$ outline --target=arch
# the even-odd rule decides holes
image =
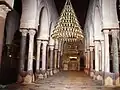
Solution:
[[[116,4],[117,14],[118,19],[120,22],[120,11],[119,7],[120,3],[120,0],[117,0]]]
[[[2,57],[1,57],[2,59],[0,71],[1,75],[0,73],[0,83],[5,84],[13,83],[16,82],[18,73],[19,59],[20,45],[20,41],[21,35],[19,31],[19,26],[20,18],[18,13],[14,10],[13,10],[9,12],[6,18],[5,27],[3,42]],[[8,73],[11,77],[10,79],[8,75]],[[4,72],[5,71],[7,72]]]
[[[94,39],[97,40],[101,40],[102,36],[102,31],[101,33],[102,27],[102,21],[99,7],[97,7],[99,6],[95,7],[94,20]]]
[[[39,30],[38,28],[40,24],[39,22],[40,20],[40,15],[42,11],[43,8],[45,7],[47,11],[49,24],[50,26],[50,20],[51,22],[50,18],[51,16],[50,15],[50,11],[48,7],[47,2],[46,0],[41,0],[39,3],[37,11],[36,22],[37,25],[36,26],[37,30]],[[38,32],[39,32],[40,31],[38,31]]]
[[[36,29],[36,23],[37,9],[37,0],[22,0],[22,12],[21,19],[20,28],[32,28]],[[28,16],[28,14],[29,14],[29,15]]]
[[[47,40],[49,39],[49,21],[48,12],[46,7],[42,7],[39,17],[39,22],[38,33],[37,37],[38,39]]]
[[[14,0],[14,6],[13,7],[20,15],[21,17],[22,11],[22,0]],[[19,7],[19,8],[18,9],[18,7]]]

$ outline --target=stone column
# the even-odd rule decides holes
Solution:
[[[24,71],[25,59],[26,45],[26,39],[28,31],[29,30],[24,29],[26,30],[21,29],[20,32],[22,33],[21,42],[20,56],[20,61],[19,72],[20,76],[18,78],[18,82],[22,82],[23,80],[23,78],[22,78],[24,75]]]
[[[53,61],[54,57],[53,59],[54,50],[54,46],[50,46],[50,75],[53,75]]]
[[[102,61],[101,50],[99,50],[99,71],[102,71]]]
[[[103,31],[104,33],[104,50],[105,60],[104,58],[105,62],[105,72],[110,72],[110,63],[109,50],[109,35],[108,37],[109,33],[109,30],[105,30]]]
[[[113,81],[112,76],[110,72],[110,63],[109,50],[109,30],[105,30],[103,31],[104,35],[104,58],[105,64],[104,62],[105,66],[104,70],[105,68],[104,73],[104,84],[105,86],[109,85],[113,85],[113,83],[112,79]]]
[[[43,43],[42,48],[42,72],[43,78],[47,78],[47,74],[46,72],[47,68],[46,70],[47,65],[46,67],[47,62],[46,64],[47,58],[47,49],[48,41],[42,41],[42,45]]]
[[[42,71],[46,71],[46,64],[47,52],[47,47],[48,41],[42,41],[43,46],[42,47]]]
[[[86,70],[88,67],[88,63],[87,59],[88,61],[87,56],[87,52],[85,52],[85,58],[86,56],[85,60],[86,58],[85,62]]]
[[[119,77],[119,62],[118,49],[118,39],[117,41],[118,34],[117,36],[118,32],[119,31],[113,30],[112,33],[112,43],[113,47],[112,45],[113,49],[113,71],[115,76],[114,83],[115,81],[115,85],[119,85],[120,84]]]
[[[88,63],[87,62],[88,66],[87,64],[88,67],[86,68],[90,69],[90,49],[88,49],[87,53],[87,57],[88,61],[87,59]]]
[[[105,69],[105,65],[104,54],[104,40],[101,41],[101,47],[102,55],[101,59],[102,57],[102,71],[103,73]]]
[[[90,75],[92,78],[94,74],[93,69],[93,46],[90,46]]]
[[[113,45],[112,43],[113,47],[112,45],[113,49],[113,72],[115,73],[119,73],[119,64],[118,51],[118,44],[117,35],[117,31],[112,31],[112,41]]]
[[[55,56],[54,54],[54,73],[57,73],[57,68],[58,62],[57,64],[58,60],[58,41],[56,39],[55,43],[55,47],[54,52]]]
[[[95,48],[95,71],[97,71],[98,73],[99,69],[99,63],[100,65],[99,60],[99,41],[97,39],[95,42],[94,40]]]
[[[27,75],[25,79],[25,82],[28,83],[32,83],[33,79],[33,58],[34,44],[34,38],[36,31],[34,30],[29,30],[29,45],[28,58],[28,64],[27,71]]]
[[[0,7],[0,65],[1,63],[2,48],[3,44],[4,31],[5,21],[8,11],[10,11],[10,9],[5,5],[1,4]]]
[[[90,49],[88,49],[87,52],[87,74],[91,73],[90,72]]]
[[[61,54],[61,50],[62,46],[61,48],[62,44],[61,46],[62,41],[59,42],[58,51],[58,60],[57,64],[58,62],[57,67],[59,71],[60,68],[60,64]]]
[[[57,73],[57,66],[58,54],[58,49],[54,49],[55,54],[54,58],[55,56],[54,63],[54,73]]]
[[[58,62],[57,66],[58,64],[57,68],[60,69],[60,65],[61,57],[61,51],[58,51]]]
[[[85,67],[84,71],[87,75],[88,73],[88,53],[86,49],[85,56]]]
[[[93,79],[96,80],[100,80],[98,79],[100,72],[99,73],[100,64],[99,51],[99,42],[100,44],[99,40],[95,40],[94,42],[95,50],[95,70]]]
[[[41,50],[40,52],[41,44],[41,40],[37,39],[37,54],[36,67],[36,73],[39,74],[40,70],[40,54]]]
[[[89,63],[91,63],[90,68],[91,66],[91,70],[93,70],[93,46],[90,46],[90,58],[91,62]]]

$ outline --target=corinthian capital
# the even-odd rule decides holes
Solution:
[[[36,32],[35,30],[29,30],[29,34],[31,37],[35,37],[34,36]]]
[[[0,5],[0,16],[4,18],[6,18],[7,14],[10,10],[6,5]]]
[[[22,36],[27,36],[28,30],[24,29],[23,31],[23,29],[19,31],[22,33]]]

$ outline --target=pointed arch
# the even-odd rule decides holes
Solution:
[[[37,37],[38,39],[47,40],[49,39],[49,21],[48,12],[46,7],[42,7],[40,13],[39,18],[39,22],[38,33]]]
[[[94,19],[94,39],[97,40],[101,40],[102,38],[102,31],[101,33],[102,27],[102,20],[100,12],[100,8],[97,6],[96,8],[95,6]]]

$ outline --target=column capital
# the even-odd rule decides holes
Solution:
[[[93,48],[95,47],[90,47],[90,51],[93,51]]]
[[[41,44],[42,41],[39,39],[37,39],[37,44]]]
[[[35,30],[29,30],[29,32],[28,32],[30,36],[33,36],[33,38],[36,32]]]
[[[24,30],[20,30],[20,31],[22,34],[22,36],[27,36],[28,32],[28,30],[26,29]]]
[[[90,51],[90,48],[87,48],[87,51]]]
[[[46,45],[48,44],[48,41],[42,41],[43,44]]]
[[[116,37],[117,39],[119,32],[119,31],[112,30],[111,33],[112,33],[112,37]]]
[[[50,50],[54,50],[54,45],[50,45],[49,44]]]
[[[105,34],[109,34],[110,31],[108,30],[103,30],[104,35]]]
[[[7,13],[12,9],[8,9],[10,8],[6,6],[7,5],[1,4],[0,7],[0,16],[4,18],[5,19],[7,15]]]

